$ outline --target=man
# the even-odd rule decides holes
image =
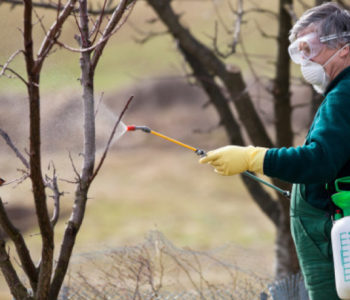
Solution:
[[[227,146],[209,152],[200,162],[212,165],[217,173],[224,175],[232,175],[247,171],[257,172],[293,183],[290,214],[291,220],[291,231],[295,243],[299,261],[309,295],[311,300],[326,300],[339,299],[336,292],[330,235],[332,224],[330,211],[330,197],[325,187],[327,183],[333,183],[335,179],[346,176],[350,176],[350,19],[350,13],[334,3],[328,3],[307,10],[291,30],[289,52],[292,60],[301,66],[301,70],[305,80],[312,84],[316,91],[324,94],[325,98],[316,114],[303,146],[287,148],[269,149],[251,146],[247,147]]]

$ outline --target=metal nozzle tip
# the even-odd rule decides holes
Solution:
[[[204,150],[200,149],[196,149],[195,153],[199,156],[203,157],[206,156],[206,152]]]

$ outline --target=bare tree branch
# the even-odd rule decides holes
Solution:
[[[245,14],[254,13],[268,14],[272,16],[277,19],[278,18],[278,14],[273,11],[267,9],[257,8],[251,8],[253,9],[249,9],[245,11]]]
[[[82,170],[79,183],[77,184],[73,209],[65,231],[59,255],[57,264],[52,281],[49,294],[49,299],[56,299],[58,295],[66,273],[75,242],[77,234],[81,226],[84,217],[86,206],[88,190],[91,182],[90,179],[93,173],[95,160],[95,120],[94,97],[94,73],[91,64],[91,52],[83,52],[80,56],[81,82],[83,89],[84,125],[84,157]],[[80,12],[79,27],[81,43],[81,47],[85,48],[89,47],[89,19],[87,9],[87,0],[79,0],[79,6]]]
[[[208,37],[212,39],[213,49],[214,53],[218,56],[224,59],[225,59],[232,55],[233,53],[233,48],[231,46],[230,49],[225,53],[224,53],[219,49],[218,40],[218,34],[219,36],[218,30],[219,32],[218,24],[219,23],[215,22],[214,32],[214,36],[212,37]],[[232,46],[234,44],[230,45]]]
[[[34,2],[32,3],[33,7],[36,7],[45,9],[61,11],[65,8],[61,6],[61,2],[60,0],[58,5],[52,3],[38,2]],[[12,5],[13,7],[17,6],[21,6],[23,5],[23,1],[19,0],[1,0],[1,3],[6,3]],[[92,15],[100,15],[101,13],[101,9],[88,9],[88,13]],[[105,15],[109,15],[113,13],[115,10],[117,6],[116,7],[112,7],[104,11]],[[79,12],[79,9],[75,9],[72,11],[76,12]]]
[[[60,198],[64,193],[59,191],[59,188],[57,182],[56,168],[53,162],[51,162],[49,166],[49,169],[51,165],[52,169],[53,169],[52,174],[52,178],[46,175],[45,177],[46,181],[45,182],[47,187],[51,189],[53,193],[52,197],[54,201],[54,210],[53,215],[51,219],[51,224],[54,228],[59,218],[60,212]]]
[[[232,53],[235,53],[237,44],[238,44],[240,35],[242,19],[243,17],[243,0],[239,0],[238,2],[238,6],[237,17],[234,30],[233,38],[233,42],[231,47],[232,49]]]
[[[227,66],[209,49],[192,36],[190,32],[182,26],[170,5],[170,0],[165,0],[160,2],[156,0],[147,0],[157,13],[159,17],[167,27],[173,36],[178,42],[182,48],[192,55],[193,55],[214,74],[223,82],[232,100],[251,139],[255,145],[268,147],[272,147],[273,144],[266,131],[259,116],[257,114],[251,99],[247,91],[246,86],[242,77],[240,70],[237,68]]]
[[[0,199],[0,223],[1,227],[9,237],[14,243],[24,271],[27,275],[30,281],[31,286],[33,290],[36,290],[38,278],[38,273],[29,252],[22,235],[19,230],[15,227],[9,218],[7,214],[1,198]]]
[[[135,38],[135,42],[140,44],[144,44],[154,38],[165,35],[169,34],[169,32],[168,31],[158,32],[152,32],[152,31],[146,34],[147,33],[141,33],[143,32],[139,31],[139,34],[141,34],[144,36],[141,38]]]
[[[41,165],[41,146],[40,113],[40,93],[39,89],[40,71],[44,57],[40,60],[39,65],[35,63],[33,51],[34,46],[33,41],[32,14],[33,8],[31,0],[24,0],[24,43],[26,68],[28,79],[29,116],[30,120],[29,130],[30,134],[29,138],[30,146],[30,176],[32,183],[32,187],[37,217],[41,235],[42,245],[42,250],[41,257],[42,263],[40,267],[37,289],[35,291],[35,296],[37,300],[43,300],[47,299],[48,295],[53,264],[54,238],[47,206],[45,187],[42,174]]]
[[[36,17],[37,18],[40,25],[42,29],[44,34],[46,35],[47,34],[47,30],[46,30],[45,26],[42,21],[44,17],[40,17],[36,10],[34,8],[33,11],[35,13]]]
[[[298,18],[294,9],[293,4],[286,4],[284,7],[286,11],[287,11],[291,18],[293,23],[295,23],[298,19]]]
[[[8,66],[14,59],[18,54],[23,53],[23,50],[18,50],[13,53],[2,67],[2,69],[0,73],[0,77],[4,74]]]
[[[96,23],[91,31],[90,36],[91,37],[94,32],[96,32],[95,36],[92,40],[91,44],[94,44],[98,34],[100,32],[100,28],[102,23],[105,11],[107,0],[104,0],[103,7],[102,7],[100,15],[99,15],[97,23]],[[102,36],[102,33],[101,34]]]
[[[9,78],[17,78],[21,80],[26,86],[28,86],[28,82],[17,72],[10,68],[4,65],[0,64],[0,66],[4,71],[2,76],[5,76]],[[8,71],[15,75],[13,77],[8,75],[6,75],[6,71]]]
[[[130,7],[130,14],[133,7],[136,2],[136,0],[121,0],[118,6],[113,13],[110,20],[109,21],[104,30],[103,35],[98,43],[98,45],[95,50],[93,56],[91,60],[92,69],[95,69],[98,62],[102,54],[104,47],[105,47],[108,40],[125,22],[128,16],[125,18],[124,22],[119,23],[121,20],[127,8]]]
[[[57,19],[46,34],[45,39],[44,39],[38,52],[38,56],[37,60],[35,64],[35,69],[34,69],[37,73],[41,68],[45,58],[48,54],[52,48],[60,33],[62,26],[65,21],[70,15],[74,9],[75,4],[77,0],[69,0],[63,8]]]
[[[3,139],[4,139],[7,144],[13,151],[16,155],[21,161],[26,168],[27,169],[29,169],[30,168],[29,163],[26,158],[22,155],[15,145],[14,145],[9,136],[5,131],[0,128],[0,134]]]
[[[229,50],[225,53],[224,53],[219,49],[218,40],[219,33],[218,22],[215,22],[214,38],[212,36],[214,53],[219,57],[225,59],[227,58],[236,52],[236,47],[239,42],[241,25],[244,13],[243,10],[243,4],[242,0],[238,0],[238,10],[233,13],[236,15],[236,20],[234,28],[232,32],[229,33],[233,35],[233,39],[231,45],[229,45]]]
[[[3,238],[1,236],[0,238],[0,268],[3,274],[8,286],[9,286],[11,293],[15,299],[31,300],[35,300],[32,297],[28,296],[27,290],[23,284],[20,280],[11,262],[8,254],[6,251],[6,244]]]
[[[225,22],[222,17],[220,13],[215,0],[211,0],[213,4],[215,11],[216,14],[219,21],[221,25],[224,29],[227,34],[232,34],[232,32],[229,28],[229,27]],[[230,2],[228,2],[229,4],[230,6]],[[233,7],[231,10],[233,11]]]
[[[79,172],[78,172],[73,160],[73,159],[70,152],[69,153],[69,157],[73,170],[77,177],[77,179],[76,183],[77,183],[81,182],[81,178]]]
[[[261,25],[255,20],[254,22],[256,26],[256,28],[260,33],[261,36],[268,39],[272,39],[277,40],[277,36],[268,34],[263,30]]]
[[[118,31],[125,22],[127,18],[127,16],[121,24],[115,24],[116,26],[112,31],[107,34],[106,35],[106,30],[102,35],[102,36],[98,42],[94,45],[91,45],[91,42],[85,44],[88,45],[90,45],[89,46],[78,48],[74,48],[67,45],[55,39],[55,43],[69,51],[78,53],[82,53],[91,52],[95,50],[94,56],[92,60],[93,62],[91,67],[95,68],[99,58],[106,44],[111,37],[112,36]],[[121,12],[124,13],[125,9]],[[131,11],[130,9],[129,13],[130,15]],[[100,53],[97,56],[96,53]],[[78,27],[79,29],[79,24]]]

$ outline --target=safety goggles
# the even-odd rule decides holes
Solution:
[[[289,54],[292,60],[297,64],[302,64],[306,62],[319,54],[321,50],[323,45],[320,40],[316,32],[312,32],[310,33],[305,35],[297,39],[292,43],[290,45],[288,48]]]

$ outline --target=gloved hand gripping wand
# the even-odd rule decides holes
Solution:
[[[206,152],[204,150],[190,146],[181,142],[164,135],[158,132],[151,130],[149,127],[145,126],[141,126],[129,125],[131,126],[127,126],[127,131],[131,131],[140,130],[147,133],[150,133],[157,136],[174,143],[178,145],[193,151],[199,156],[203,157],[206,156]],[[290,192],[279,188],[276,186],[258,177],[247,171],[243,172],[244,175],[249,177],[256,181],[261,183],[275,190],[280,193],[284,196],[289,198],[290,196]]]

